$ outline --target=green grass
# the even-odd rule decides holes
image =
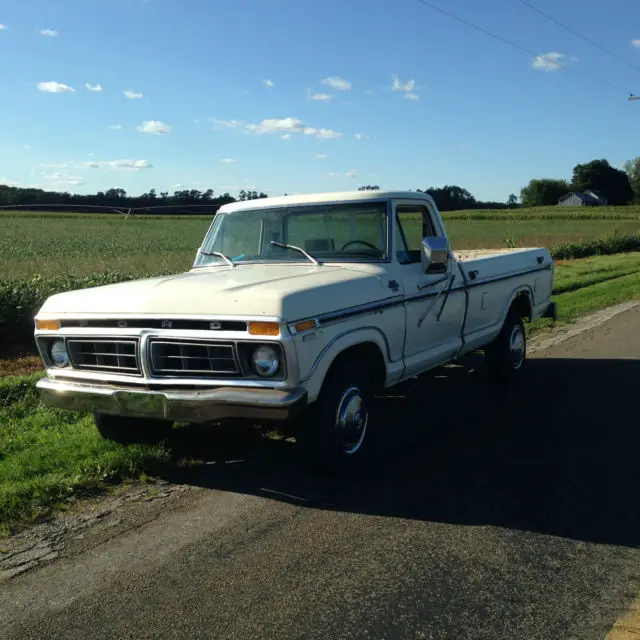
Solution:
[[[92,215],[88,216],[49,214],[35,215],[21,214],[0,216],[0,273],[3,279],[27,278],[37,273],[49,276],[61,274],[83,276],[110,271],[126,272],[136,274],[186,270],[190,267],[210,222],[211,217],[131,218]]]
[[[554,278],[553,299],[558,303],[558,324],[569,323],[586,314],[627,301],[640,298],[640,252],[604,256],[596,256],[584,259],[557,262]],[[555,324],[551,320],[543,319],[528,326],[533,333],[543,330],[547,330]]]
[[[176,272],[189,269],[211,220],[211,216],[127,217],[111,214],[77,214],[66,212],[46,213],[1,211],[0,216],[0,273],[3,280],[29,278],[35,274],[84,276],[108,272],[121,272],[131,275]],[[444,213],[445,222],[453,247],[457,249],[500,248],[510,242],[516,247],[556,245],[562,243],[581,243],[618,234],[640,234],[640,207],[613,207],[597,209],[569,209],[549,207],[545,208],[510,210],[478,210]]]
[[[143,471],[168,460],[170,454],[160,446],[122,446],[100,439],[90,416],[46,407],[38,401],[35,384],[41,373],[28,376],[0,378],[0,533],[17,522],[31,520],[65,504],[77,496],[104,489],[111,483],[136,477]]]

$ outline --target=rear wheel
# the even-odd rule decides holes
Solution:
[[[335,469],[349,467],[363,458],[367,442],[366,437],[370,427],[372,391],[371,377],[364,367],[358,363],[344,361],[333,366],[327,377],[317,401],[309,409],[305,417],[298,426],[296,436],[306,460],[316,467],[324,469]]]
[[[173,425],[172,421],[127,417],[106,414],[94,413],[94,421],[98,431],[104,439],[111,440],[122,444],[145,443],[159,442],[170,435]]]
[[[489,345],[485,349],[485,362],[489,375],[497,380],[506,381],[513,379],[523,369],[526,358],[526,334],[523,319],[513,308],[508,315],[498,337]]]

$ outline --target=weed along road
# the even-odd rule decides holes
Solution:
[[[473,361],[439,370],[396,389],[378,400],[378,423],[388,428],[388,438],[365,468],[339,479],[309,475],[298,463],[287,442],[239,437],[232,460],[216,459],[216,435],[206,442],[184,430],[175,446],[184,448],[210,446],[212,463],[168,476],[169,486],[181,485],[184,492],[155,511],[123,508],[111,524],[60,546],[56,561],[0,583],[0,638],[262,638],[603,639],[640,594],[640,550],[638,388],[640,377],[640,306],[529,358],[525,377],[514,387],[502,388],[485,380]]]

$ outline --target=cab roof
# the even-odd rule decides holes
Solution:
[[[336,192],[316,193],[264,198],[256,200],[249,200],[226,204],[219,208],[219,213],[231,213],[249,210],[277,207],[284,207],[317,204],[335,204],[343,202],[351,202],[396,199],[414,199],[424,201],[431,201],[430,195],[415,191],[395,191],[369,190],[367,191],[356,191]]]

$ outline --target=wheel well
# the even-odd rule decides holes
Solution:
[[[516,311],[522,319],[530,320],[532,315],[532,306],[531,299],[529,293],[525,292],[520,292],[516,297],[512,303],[510,309]]]
[[[325,380],[330,376],[333,371],[346,361],[356,361],[364,365],[367,371],[371,373],[374,388],[379,389],[384,387],[386,379],[386,366],[384,358],[378,345],[373,342],[365,342],[348,348],[337,355],[326,374]]]

